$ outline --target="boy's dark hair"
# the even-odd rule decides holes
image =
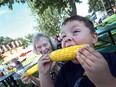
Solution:
[[[89,28],[92,34],[93,32],[94,34],[95,30],[93,23],[88,19],[88,18],[77,15],[73,16],[72,16],[64,20],[64,23],[63,21],[62,26],[66,24],[67,22],[76,20],[82,22],[84,22],[85,26]]]

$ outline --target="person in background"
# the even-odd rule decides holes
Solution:
[[[105,53],[97,52],[94,48],[94,44],[98,41],[98,37],[97,33],[96,33],[92,22],[86,18],[81,16],[76,15],[66,19],[63,23],[61,27],[62,44],[62,48],[63,48],[76,45],[85,44],[89,44],[87,45],[86,45],[82,48],[79,49],[79,52],[77,52],[77,57],[73,60],[69,61],[62,66],[59,72],[56,80],[55,85],[53,84],[49,74],[45,74],[48,72],[41,72],[40,75],[40,83],[41,87],[116,87],[116,54],[114,53]],[[48,58],[48,60],[46,58],[47,64],[49,63],[50,65],[50,61]]]
[[[10,61],[14,63],[17,70],[20,70],[24,68],[24,67],[20,61],[19,61],[15,58],[14,58]]]
[[[98,22],[100,25],[102,22],[102,18],[100,18]]]
[[[11,68],[16,68],[16,72],[17,72],[23,69],[24,69],[24,67],[20,61],[19,61],[15,58],[14,58],[10,61],[15,64],[14,66],[10,66],[10,68],[13,67]],[[15,73],[13,76],[14,80],[16,80],[17,84],[19,84],[18,81],[21,77],[21,75],[17,73]]]
[[[45,69],[41,72],[46,72],[50,74],[50,78],[51,78],[53,82],[55,82],[57,74],[60,68],[56,62],[51,62],[51,66],[48,70],[48,68],[46,68],[50,66],[46,63],[45,64],[45,60],[49,58],[49,54],[53,51],[56,50],[56,44],[51,40],[53,39],[49,39],[51,38],[45,34],[39,33],[38,33],[33,37],[32,41],[34,49],[34,52],[37,54],[42,54],[42,55],[39,60],[38,63],[39,69],[38,73],[39,71],[39,75],[42,73],[40,73],[43,68]],[[26,84],[29,84],[31,82],[35,83],[38,87],[40,87],[40,80],[39,76],[38,78],[33,76],[32,74],[31,76],[27,77],[22,77],[22,82]],[[44,66],[46,67],[43,67]]]
[[[57,45],[57,49],[61,49],[61,42],[62,40],[58,34],[57,34],[55,38],[55,41]]]
[[[0,76],[3,76],[5,73],[5,68],[3,64],[0,64]]]

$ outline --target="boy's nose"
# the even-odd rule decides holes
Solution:
[[[67,42],[73,41],[72,40],[72,38],[68,38],[64,41]]]

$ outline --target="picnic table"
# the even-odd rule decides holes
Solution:
[[[3,83],[5,87],[10,87],[8,86],[13,87],[18,87],[18,84],[17,86],[15,79],[14,81],[13,74],[16,72],[12,72],[12,73],[5,74],[5,75],[0,77],[0,82],[2,82]],[[13,84],[12,85],[12,83],[13,83]]]
[[[110,24],[101,28],[96,30],[97,34],[98,32],[98,37],[99,37],[98,41],[101,41],[112,44],[108,47],[107,46],[105,50],[105,48],[101,49],[97,49],[101,51],[104,50],[104,52],[107,51],[105,52],[109,51],[107,52],[112,52],[116,51],[116,45],[115,40],[113,36],[112,31],[115,30],[116,30],[116,23],[112,23],[114,24]],[[107,33],[110,39],[110,41],[107,41],[107,37],[105,40],[100,38],[103,37],[105,35],[106,35]],[[114,31],[114,32],[115,32],[116,31]]]

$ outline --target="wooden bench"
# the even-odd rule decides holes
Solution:
[[[115,33],[116,27],[116,23],[112,23],[114,24],[110,24],[101,28],[95,31],[98,33],[98,37],[99,37],[98,41],[101,41],[106,43],[110,43],[110,46],[104,47],[99,49],[95,49],[101,52],[116,52],[116,44],[113,36],[111,31],[114,31]],[[108,35],[110,39],[110,42],[109,40],[108,42],[106,37],[105,40],[100,38],[104,36],[104,35]]]

